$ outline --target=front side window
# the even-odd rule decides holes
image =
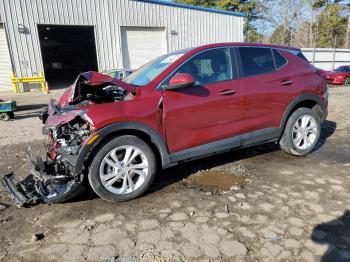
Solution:
[[[221,48],[205,51],[195,56],[188,61],[179,68],[175,73],[186,73],[191,75],[195,80],[195,85],[203,85],[218,82],[224,81],[232,79],[232,68],[231,63],[230,52],[228,48]]]
[[[251,76],[268,73],[275,71],[275,67],[273,58],[272,53],[270,48],[248,47],[239,47],[238,50],[240,55],[241,61],[241,75],[245,77]]]

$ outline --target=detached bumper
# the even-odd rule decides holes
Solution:
[[[15,181],[15,175],[12,173],[4,175],[0,178],[0,183],[13,201],[17,207],[27,207],[42,203],[60,203],[65,202],[78,195],[84,191],[84,188],[79,178],[72,176],[59,165],[56,163],[50,163],[43,161],[40,157],[34,158],[30,150],[28,150],[28,156],[30,160],[29,169],[29,175],[17,183]]]
[[[1,178],[1,184],[7,192],[12,200],[13,200],[16,206],[20,208],[20,207],[27,206],[35,204],[37,199],[33,196],[28,196],[28,192],[25,192],[25,189],[19,184],[16,185],[13,180],[14,179],[14,175],[15,174],[12,173],[5,175]]]

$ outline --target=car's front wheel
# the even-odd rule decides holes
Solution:
[[[127,201],[138,197],[144,193],[152,183],[156,173],[156,159],[154,153],[148,144],[136,136],[124,135],[113,139],[106,143],[99,151],[94,158],[91,164],[88,177],[91,186],[96,193],[103,199],[114,202]]]
[[[293,155],[302,156],[307,154],[311,152],[315,147],[320,136],[321,131],[320,120],[318,116],[312,109],[306,108],[300,108],[294,111],[288,120],[284,132],[280,141],[280,145],[283,150],[288,153]]]

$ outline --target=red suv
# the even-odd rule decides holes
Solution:
[[[31,171],[35,178],[37,198],[44,202],[63,202],[78,194],[87,180],[95,192],[104,199],[111,201],[123,201],[135,198],[143,194],[151,184],[159,168],[166,168],[179,163],[233,149],[241,148],[277,140],[285,152],[299,156],[308,154],[315,146],[320,136],[321,126],[327,115],[328,93],[326,81],[311,64],[307,62],[299,49],[279,46],[237,43],[223,43],[197,47],[171,53],[158,58],[145,65],[122,81],[94,72],[88,72],[79,76],[74,84],[64,93],[57,106],[51,101],[47,111],[40,115],[45,125],[45,132],[49,138],[47,161],[31,157],[33,165]],[[33,203],[33,196],[28,196],[22,185],[15,186],[9,174],[2,182],[19,205]]]

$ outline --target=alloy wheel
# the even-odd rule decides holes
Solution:
[[[100,168],[100,178],[103,185],[107,190],[115,194],[128,194],[133,192],[139,188],[144,182],[148,174],[148,161],[144,152],[140,149],[134,146],[127,145],[116,148],[110,151],[104,158],[101,163]]]
[[[293,127],[292,133],[292,137],[294,145],[299,149],[302,150],[306,150],[313,146],[314,143],[317,137],[317,131],[318,133],[316,121],[313,116],[309,115],[303,115],[296,121]]]

